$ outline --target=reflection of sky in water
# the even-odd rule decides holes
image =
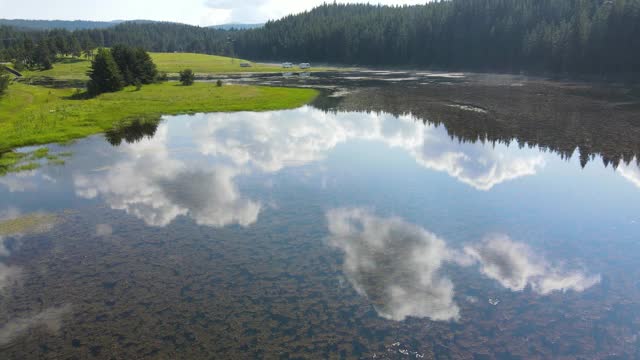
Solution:
[[[481,144],[460,144],[451,141],[443,127],[425,126],[411,116],[395,117],[385,114],[340,113],[336,114],[306,108],[302,110],[277,113],[206,115],[204,120],[193,124],[196,143],[203,154],[220,155],[226,156],[237,165],[251,164],[265,171],[276,171],[288,166],[305,164],[322,159],[339,144],[351,141],[364,140],[380,142],[389,147],[402,149],[412,156],[417,163],[429,169],[445,172],[460,181],[480,190],[489,190],[500,183],[535,173],[544,166],[543,157],[535,152],[519,151],[509,151],[503,146],[492,147]]]
[[[540,294],[548,294],[555,291],[583,291],[600,282],[600,276],[589,276],[579,271],[565,271],[547,264],[544,259],[540,259],[524,244],[515,242],[504,236],[495,236],[478,245],[470,245],[464,248],[465,253],[449,248],[444,240],[421,228],[405,222],[398,218],[379,218],[361,209],[334,209],[327,214],[331,235],[330,244],[342,250],[345,254],[344,271],[358,292],[371,298],[381,316],[396,320],[402,320],[409,316],[430,318],[436,320],[459,320],[459,309],[454,300],[454,287],[452,281],[440,275],[440,268],[446,261],[463,266],[470,266],[478,262],[484,275],[499,282],[504,287],[514,291],[522,291],[528,286]]]
[[[357,294],[371,303],[380,318],[398,321],[414,318],[459,322],[465,320],[464,299],[473,299],[478,290],[459,278],[462,274],[493,290],[547,297],[583,294],[620,276],[636,276],[637,271],[627,267],[638,248],[637,238],[640,228],[640,171],[634,163],[611,170],[593,161],[582,170],[578,159],[562,160],[553,153],[510,145],[460,142],[450,137],[444,127],[426,125],[410,116],[397,118],[387,114],[328,113],[307,107],[293,111],[198,115],[167,118],[152,137],[113,148],[99,136],[81,140],[64,149],[75,154],[64,167],[49,167],[0,178],[0,218],[5,219],[28,213],[103,206],[136,219],[159,231],[185,219],[214,232],[231,225],[231,229],[251,229],[269,214],[277,217],[280,211],[298,212],[311,207],[320,208],[312,222],[325,225],[326,252],[334,251],[344,257],[339,268]],[[22,316],[0,330],[0,345],[32,327],[44,324],[54,332],[59,328],[59,319],[74,308],[63,303]],[[0,289],[6,289],[25,273],[7,260],[13,255],[5,245],[6,236],[0,238]],[[106,221],[92,225],[91,234],[106,239],[118,232],[118,225]],[[289,216],[284,221],[286,228],[308,220]]]
[[[124,145],[120,148],[122,159],[109,167],[94,174],[74,174],[74,183],[77,196],[90,199],[100,196],[114,209],[123,210],[144,220],[147,224],[157,226],[166,226],[179,215],[187,215],[193,218],[199,225],[222,226],[232,223],[247,225],[255,221],[260,208],[259,204],[242,198],[234,185],[233,180],[239,170],[223,166],[210,166],[205,163],[188,164],[184,161],[170,156],[170,150],[167,145],[168,129],[167,125],[161,125],[153,139],[144,140],[138,143]]]

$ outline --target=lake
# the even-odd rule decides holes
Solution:
[[[390,359],[640,359],[640,174],[640,109],[636,98],[622,87],[555,82],[509,76],[385,72],[356,74],[340,81],[307,75],[287,80],[294,84],[331,87],[315,103],[299,109],[259,113],[202,114],[166,117],[156,124],[138,124],[64,145],[50,145],[50,154],[72,153],[64,162],[0,177],[0,216],[8,225],[0,228],[0,358],[367,358]],[[280,84],[287,79],[258,80]]]

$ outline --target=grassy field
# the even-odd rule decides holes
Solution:
[[[8,93],[0,99],[0,152],[22,146],[66,141],[109,130],[116,124],[126,119],[145,118],[157,118],[162,115],[205,112],[258,111],[295,108],[310,102],[317,94],[317,90],[230,85],[218,87],[211,83],[199,83],[186,87],[173,82],[144,86],[139,92],[131,87],[119,92],[103,94],[93,99],[75,100],[75,89],[54,89],[17,83],[10,86]]]
[[[245,60],[233,59],[226,57],[210,55],[187,53],[149,53],[160,71],[172,74],[176,74],[180,71],[189,68],[193,70],[197,75],[204,76],[219,74],[244,73],[279,72],[284,70],[279,66],[269,65],[249,62]],[[78,59],[66,58],[59,62],[55,63],[53,69],[44,71],[27,71],[22,74],[27,78],[42,77],[49,77],[61,80],[84,80],[88,79],[86,73],[90,65],[90,61],[83,59]],[[309,71],[329,71],[333,69],[323,67],[321,68],[313,68]],[[240,67],[241,62],[248,62],[253,66],[247,68]],[[288,70],[295,71],[300,69],[294,68]]]

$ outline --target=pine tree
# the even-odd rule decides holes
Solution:
[[[71,38],[70,47],[70,52],[73,57],[78,58],[82,56],[82,48],[80,44],[80,42],[75,36]]]
[[[52,55],[47,41],[43,40],[39,42],[34,51],[34,55],[31,59],[31,66],[39,68],[43,70],[48,70],[52,68]]]
[[[6,70],[0,64],[0,96],[4,94],[8,88],[10,81],[10,76]]]
[[[133,85],[138,83],[145,84],[149,84],[156,80],[157,73],[157,69],[150,56],[143,48],[133,48],[122,45],[116,45],[111,50],[112,55],[119,68],[124,80],[125,85]]]
[[[143,84],[149,84],[154,82],[158,75],[158,70],[151,57],[145,50],[141,48],[137,48],[135,51],[136,67],[135,65],[136,73],[136,77],[139,82]]]
[[[106,92],[113,92],[121,90],[123,87],[123,80],[119,69],[111,54],[110,50],[106,49],[98,49],[97,53],[91,65],[91,68],[88,73],[90,80],[87,87],[90,94],[94,96]]]

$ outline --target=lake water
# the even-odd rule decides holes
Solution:
[[[574,86],[549,91],[551,84],[528,84],[525,91],[513,84],[483,84],[484,90],[438,84],[440,90],[396,88],[348,88],[333,97],[323,97],[312,106],[285,111],[165,117],[157,126],[136,127],[116,134],[93,136],[65,146],[51,145],[51,152],[72,152],[66,163],[0,177],[0,217],[9,221],[31,213],[56,215],[48,226],[23,233],[3,232],[0,252],[0,358],[236,358],[525,359],[640,359],[640,168],[637,161],[637,109],[617,100],[578,93]]]

